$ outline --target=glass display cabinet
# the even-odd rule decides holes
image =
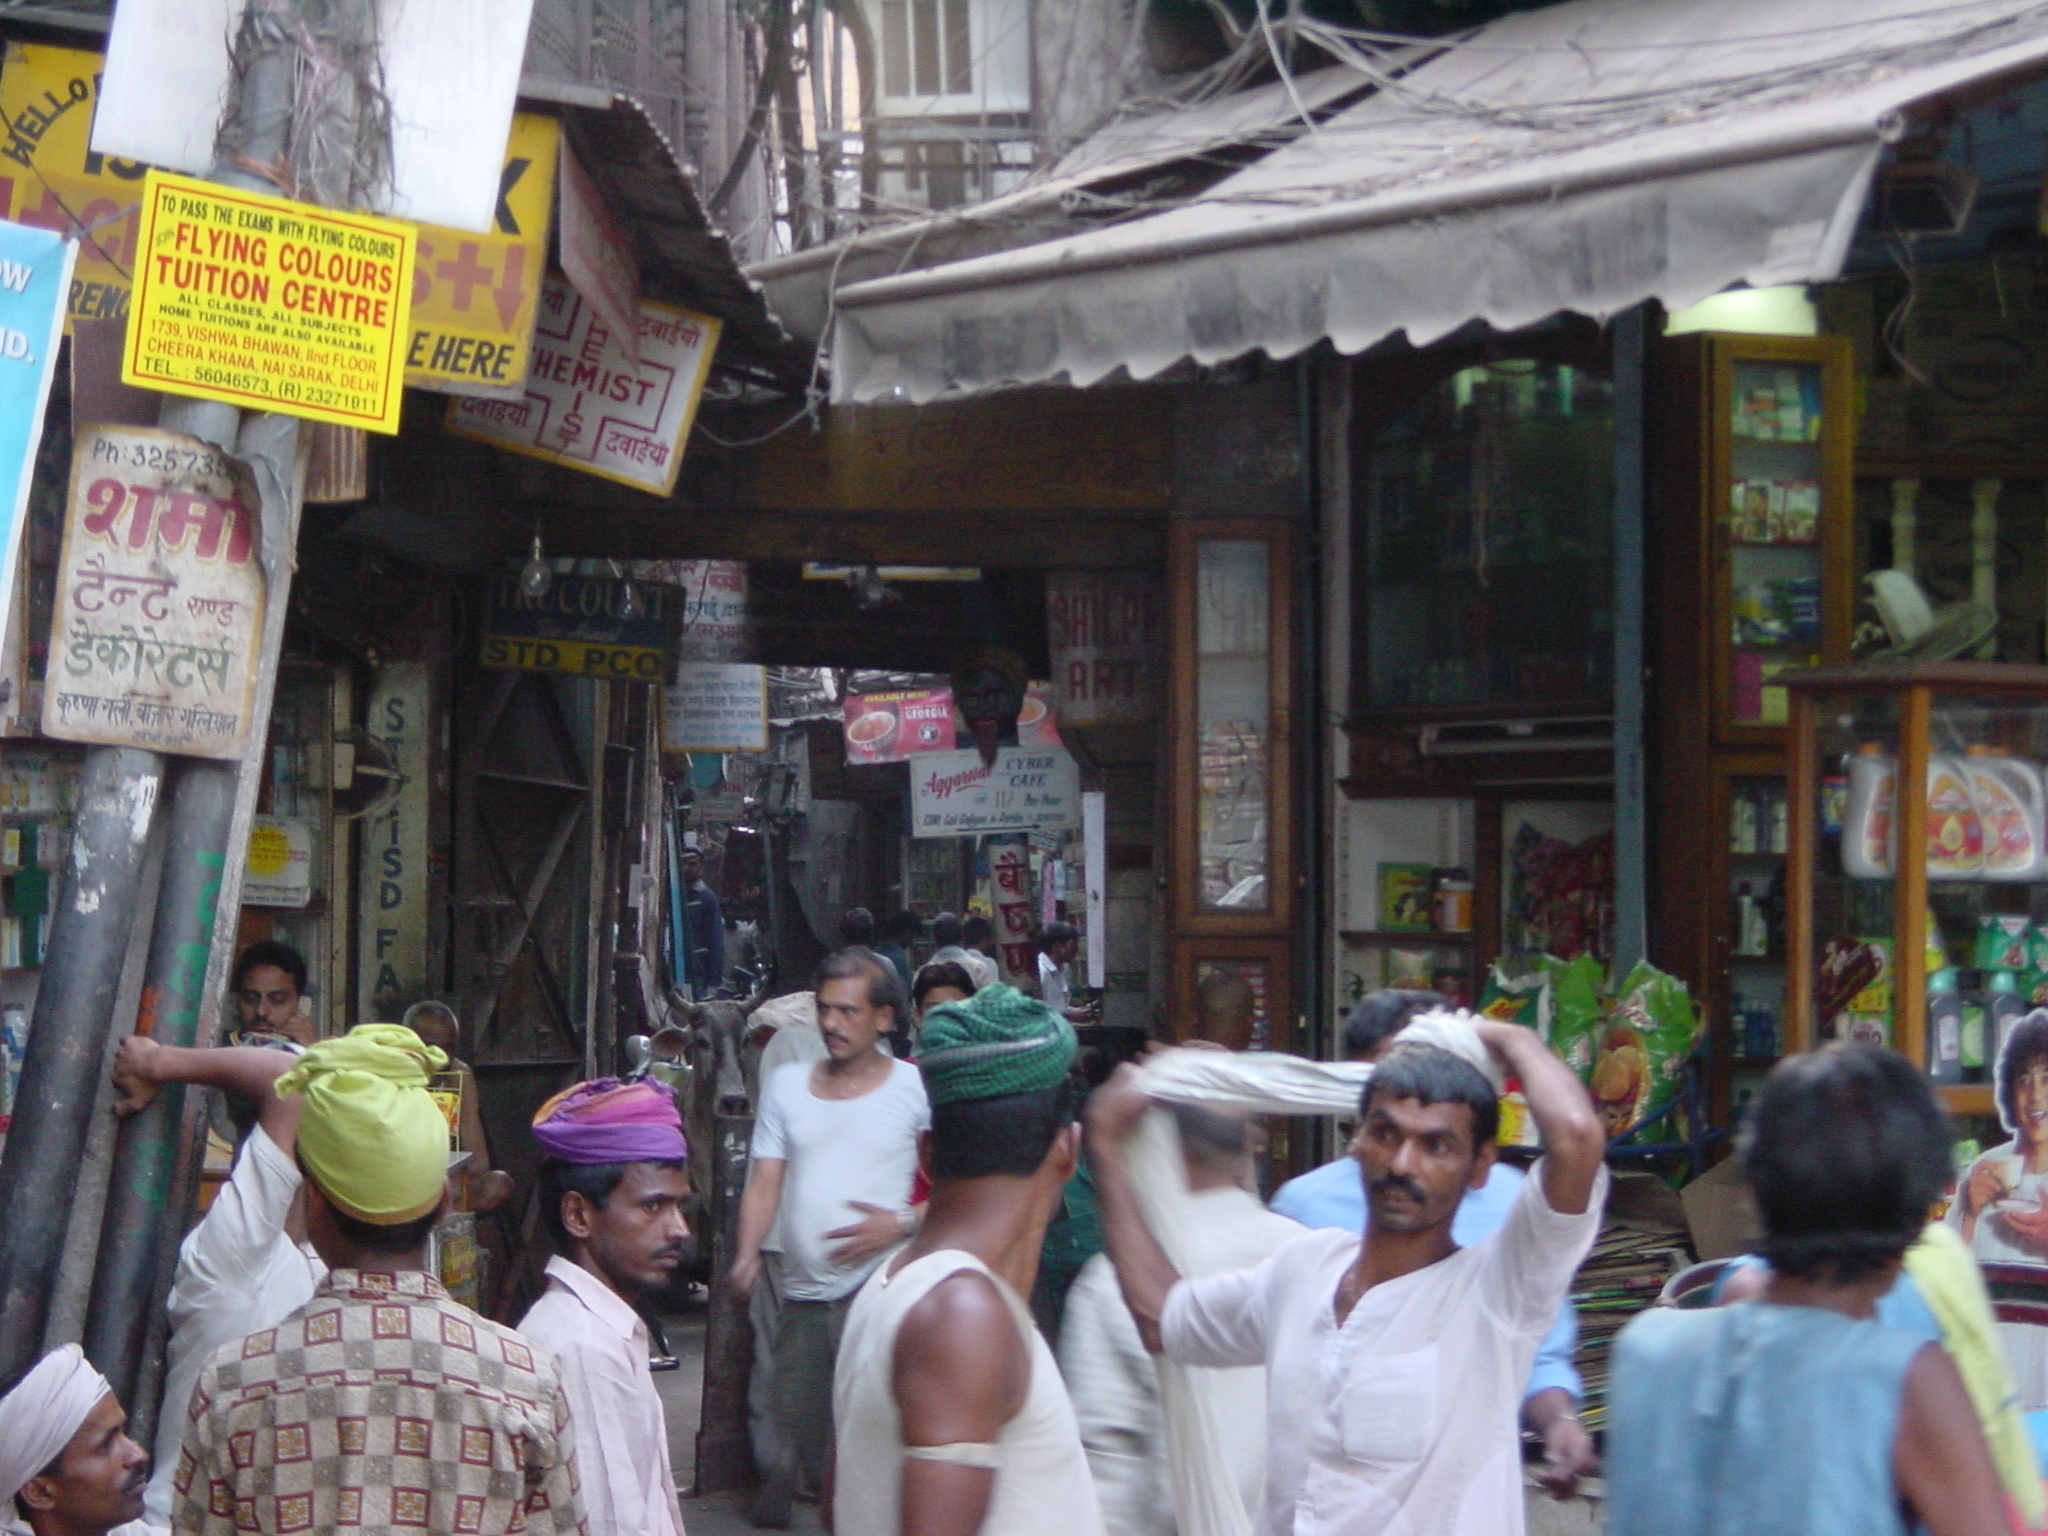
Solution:
[[[2048,827],[2044,827],[2044,772],[2048,772],[2048,667],[1946,662],[1802,669],[1784,674],[1790,700],[1785,950],[1786,1050],[1795,1052],[1836,1037],[1887,1043],[1927,1069],[1952,1113],[1991,1114],[1997,1053],[2011,1027],[2036,1003],[2048,1003]]]

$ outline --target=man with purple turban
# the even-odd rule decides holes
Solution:
[[[574,1421],[589,1536],[683,1536],[664,1413],[650,1373],[648,1333],[633,1303],[642,1292],[662,1284],[683,1257],[688,1230],[679,1205],[689,1191],[686,1145],[672,1092],[659,1084],[602,1079],[577,1085],[544,1103],[533,1120],[533,1133],[546,1154],[539,1173],[540,1203],[557,1251],[547,1264],[548,1287],[520,1323],[520,1331],[559,1359]]]

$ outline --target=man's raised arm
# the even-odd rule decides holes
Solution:
[[[1149,1108],[1152,1101],[1136,1086],[1136,1069],[1127,1064],[1091,1095],[1085,1110],[1089,1164],[1094,1176],[1107,1247],[1123,1293],[1146,1349],[1155,1354],[1161,1351],[1160,1325],[1168,1294],[1182,1278],[1145,1224],[1134,1194],[1123,1149],[1124,1138]]]
[[[1577,1215],[1586,1210],[1605,1155],[1606,1135],[1589,1095],[1571,1068],[1551,1050],[1532,1029],[1476,1015],[1472,1021],[1487,1047],[1520,1082],[1541,1137],[1543,1156],[1538,1166],[1547,1205],[1558,1214]]]

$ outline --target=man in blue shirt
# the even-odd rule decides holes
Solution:
[[[1583,1387],[1573,1362],[1577,1336],[1576,1318],[1568,1298],[1537,1352],[1521,1409],[1525,1426],[1543,1440],[1546,1461],[1539,1474],[1546,1487],[1563,1497],[1597,1461],[1592,1442],[1576,1415]],[[1364,1230],[1366,1209],[1358,1161],[1348,1153],[1281,1186],[1270,1209],[1314,1229]],[[1437,1008],[1456,1007],[1449,997],[1426,991],[1387,989],[1367,994],[1346,1021],[1343,1040],[1345,1057],[1356,1062],[1375,1060],[1412,1016]],[[1467,1192],[1452,1223],[1452,1238],[1459,1247],[1471,1247],[1495,1231],[1505,1219],[1527,1174],[1496,1160],[1483,1187]]]
[[[712,997],[725,979],[725,936],[720,899],[703,881],[704,858],[697,848],[683,848],[678,860],[683,905],[684,973],[693,998],[700,1000]]]

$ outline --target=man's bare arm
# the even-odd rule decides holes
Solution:
[[[1090,1167],[1094,1175],[1106,1243],[1125,1299],[1147,1351],[1157,1353],[1161,1351],[1160,1323],[1169,1294],[1182,1278],[1145,1224],[1135,1197],[1122,1146],[1124,1138],[1150,1106],[1150,1100],[1137,1087],[1135,1070],[1127,1064],[1090,1097],[1085,1112]]]
[[[899,1408],[905,1448],[991,1444],[1022,1408],[1029,1390],[1032,1363],[1012,1312],[991,1281],[970,1271],[941,1282],[906,1314],[896,1341],[891,1388]],[[988,1512],[994,1484],[993,1469],[906,1455],[901,1474],[901,1536],[976,1536]]]
[[[1546,1203],[1556,1213],[1574,1215],[1585,1212],[1605,1154],[1606,1135],[1589,1095],[1572,1070],[1528,1027],[1475,1016],[1473,1022],[1486,1045],[1520,1081],[1541,1138],[1543,1156],[1539,1165]]]
[[[294,1150],[301,1100],[297,1095],[281,1096],[274,1092],[275,1081],[294,1065],[298,1058],[289,1052],[261,1047],[175,1047],[141,1035],[128,1037],[118,1048],[113,1067],[113,1080],[120,1095],[114,1109],[123,1117],[145,1108],[164,1084],[183,1083],[241,1094],[260,1102],[260,1124],[277,1147],[289,1156]]]
[[[739,1295],[749,1297],[758,1278],[761,1265],[761,1247],[775,1218],[787,1164],[786,1160],[762,1158],[754,1161],[743,1193],[735,1242],[735,1254],[728,1281]]]
[[[1998,1473],[1978,1419],[1954,1362],[1940,1345],[1929,1343],[1920,1350],[1907,1372],[1893,1454],[1894,1473],[1901,1495],[1933,1536],[2014,1536],[2005,1508]]]

